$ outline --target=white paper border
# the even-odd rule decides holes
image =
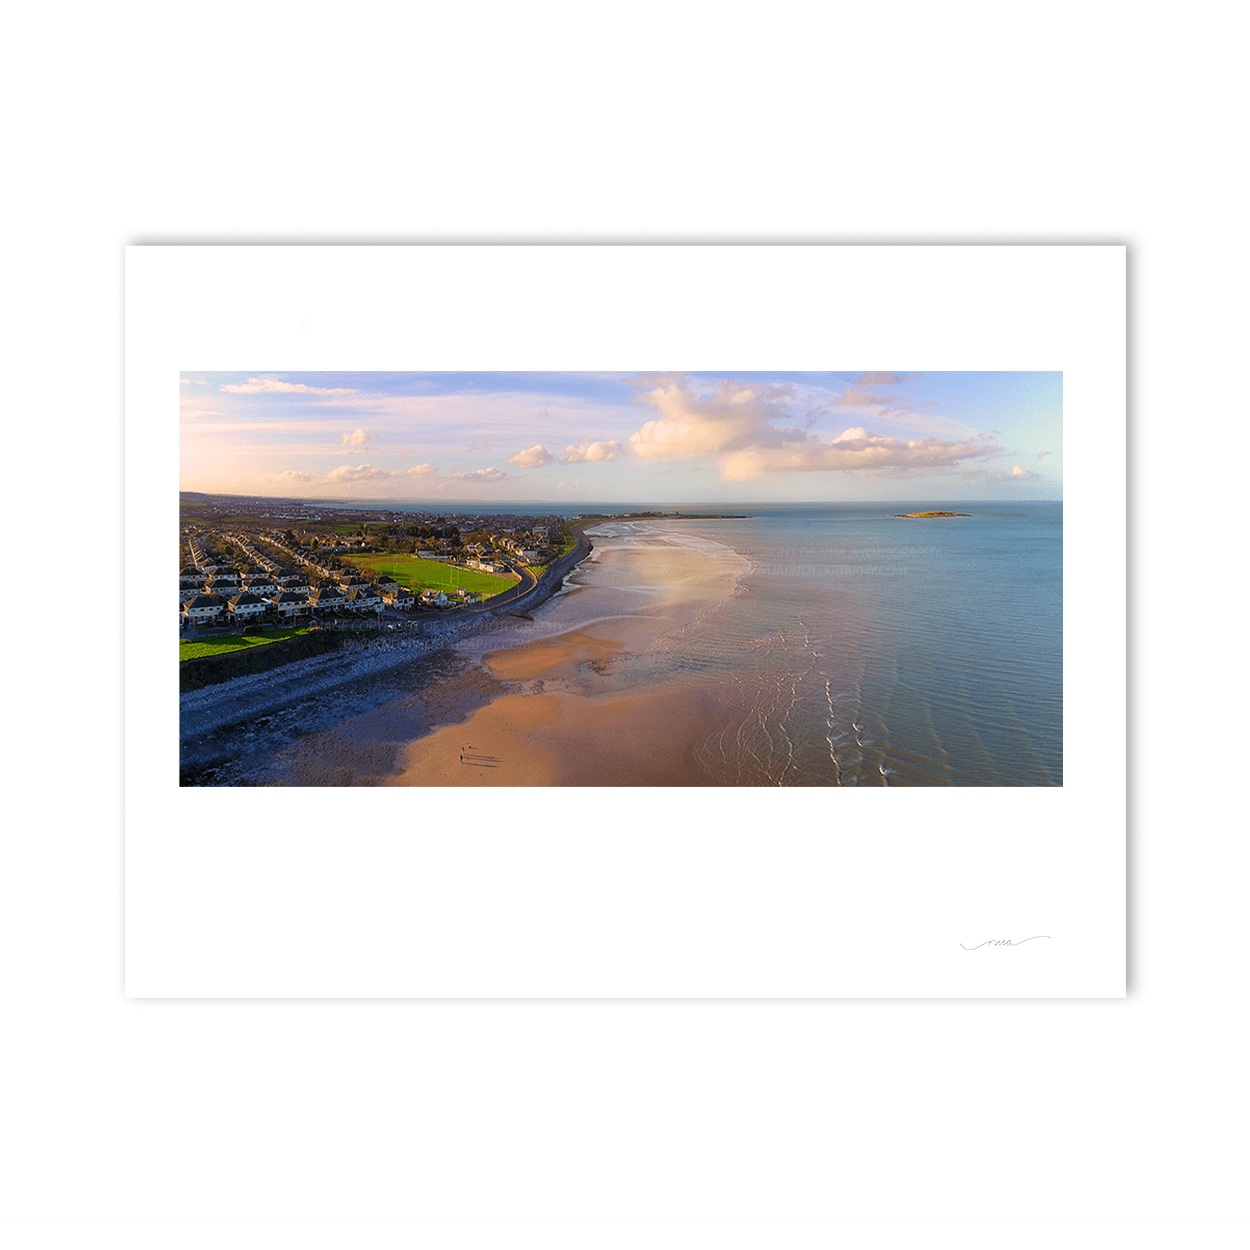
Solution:
[[[131,997],[1116,997],[1124,994],[1125,698],[1125,249],[1111,246],[999,247],[289,247],[129,247],[126,262],[126,988]],[[430,811],[454,809],[458,791],[237,789],[183,790],[178,786],[177,679],[172,654],[172,602],[163,591],[177,519],[178,379],[181,370],[732,370],[1061,370],[1064,375],[1064,785],[1060,790],[550,790],[536,819],[451,827],[428,820]],[[961,943],[1040,933],[1050,937],[1018,948],[965,951]]]

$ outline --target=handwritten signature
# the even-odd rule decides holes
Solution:
[[[989,939],[975,946],[967,946],[961,942],[961,947],[966,950],[975,950],[987,945],[1003,947],[1019,946],[1030,941],[1042,939],[1049,939],[1051,935],[1035,935],[1018,941],[1011,939]]]

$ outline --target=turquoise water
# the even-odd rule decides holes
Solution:
[[[969,517],[903,520],[894,515],[934,504],[856,504],[770,509],[745,520],[681,521],[681,529],[730,547],[751,562],[737,593],[701,625],[634,659],[621,673],[638,681],[686,679],[716,692],[717,723],[697,748],[711,782],[734,785],[1062,785],[1062,503],[979,503],[944,507],[971,512]]]

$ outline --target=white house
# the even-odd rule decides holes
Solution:
[[[247,619],[264,614],[267,609],[268,604],[256,594],[244,591],[229,601],[230,612],[238,619]]]
[[[290,591],[285,591],[272,596],[270,601],[277,614],[281,618],[289,618],[308,614],[309,608],[306,599],[302,596]]]
[[[322,586],[313,592],[308,602],[311,610],[321,611],[341,609],[344,605],[345,599],[344,593],[338,588],[333,586]]]
[[[231,595],[237,592],[239,585],[239,576],[236,570],[222,567],[215,570],[208,579],[208,585],[215,593]]]
[[[214,619],[220,615],[225,606],[219,598],[212,595],[202,594],[194,597],[183,606],[183,613],[193,624],[200,624]]]
[[[346,605],[354,610],[377,610],[381,605],[381,598],[375,590],[362,584],[362,588],[354,589],[346,593]]]
[[[387,605],[400,610],[411,609],[415,603],[415,597],[412,592],[396,584],[389,588],[382,591],[383,600]]]

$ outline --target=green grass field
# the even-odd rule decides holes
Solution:
[[[308,633],[307,627],[290,629],[278,629],[245,636],[237,634],[224,635],[200,640],[179,640],[179,661],[222,655],[227,653],[287,639]]]
[[[489,596],[497,594],[515,584],[515,578],[496,576],[469,569],[453,568],[436,561],[426,560],[402,553],[388,553],[369,556],[353,556],[343,562],[391,576],[402,586],[414,592],[424,589],[449,590],[461,588]]]

